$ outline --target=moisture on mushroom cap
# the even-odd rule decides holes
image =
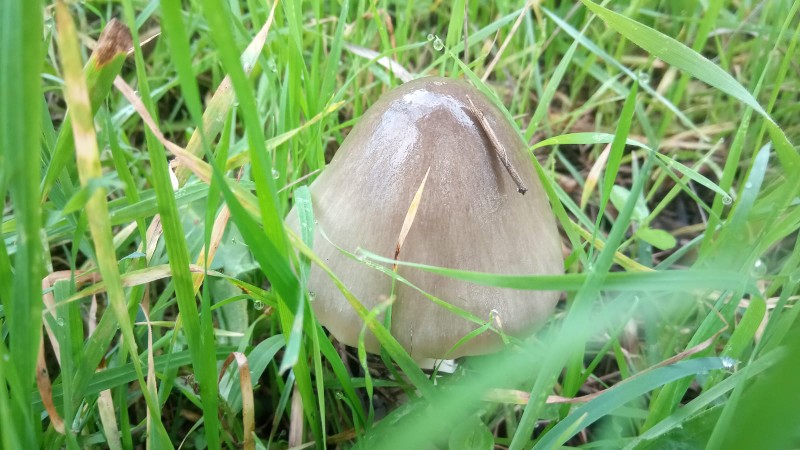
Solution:
[[[360,118],[328,166],[310,187],[317,229],[313,249],[366,307],[373,308],[390,296],[391,278],[342,254],[318,233],[321,228],[332,242],[349,251],[361,248],[392,258],[404,220],[417,189],[430,168],[419,207],[400,254],[401,260],[457,269],[506,274],[563,274],[563,257],[555,220],[525,145],[513,127],[488,98],[465,82],[432,77],[411,81],[385,94]],[[391,333],[414,358],[451,358],[497,351],[503,343],[496,333],[486,331],[449,354],[445,354],[460,339],[480,326],[440,307],[409,286],[397,282],[392,310]],[[552,315],[558,292],[513,290],[482,286],[400,266],[399,273],[422,290],[488,321],[493,316],[506,334],[524,336]],[[312,305],[319,320],[339,341],[355,347],[363,322],[324,272],[313,267],[308,286],[315,294]],[[504,167],[471,104],[470,99],[496,136],[529,192],[522,195]],[[378,351],[378,341],[369,332],[366,341],[368,351]],[[298,217],[293,209],[286,222],[297,230]]]

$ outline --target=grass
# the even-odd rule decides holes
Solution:
[[[560,448],[786,448],[799,446],[796,382],[800,349],[796,306],[800,276],[798,153],[798,1],[558,2],[274,2],[201,0],[49,2],[9,0],[0,2],[0,191],[4,200],[0,249],[0,430],[1,448]],[[379,357],[334,343],[315,317],[305,285],[309,270],[332,272],[313,252],[314,221],[308,188],[365,110],[404,78],[428,75],[465,79],[495,101],[524,138],[559,223],[567,253],[564,276],[510,276],[420,265],[365,251],[350,254],[398,283],[413,284],[408,267],[489,286],[564,292],[556,316],[530,340],[513,339],[505,353],[462,359],[455,373],[432,377],[405,352],[379,317],[339,283],[341,291],[385,349]],[[426,293],[431,300],[489,331],[491,324]],[[303,233],[296,235],[282,223],[292,205],[299,207]],[[104,28],[119,30],[99,38]]]

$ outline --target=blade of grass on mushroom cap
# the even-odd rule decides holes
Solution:
[[[85,65],[84,71],[93,114],[97,111],[103,101],[108,97],[113,80],[120,73],[128,51],[132,46],[130,33],[127,27],[117,20],[111,20],[106,26],[98,42],[97,47]],[[57,178],[67,165],[75,149],[72,127],[71,128],[72,115],[68,113],[61,126],[51,160],[47,167],[41,188],[41,194],[42,202],[46,199]]]
[[[725,289],[735,287],[745,288],[749,282],[743,279],[738,271],[690,269],[686,270],[652,271],[648,272],[610,272],[598,287],[606,291],[639,291],[644,290],[665,291],[680,291],[698,289]],[[508,275],[452,269],[402,261],[397,261],[397,265],[417,268],[429,272],[486,286],[525,290],[540,290],[579,291],[589,278],[589,274],[539,275]],[[392,265],[396,261],[362,249],[358,252],[371,260]]]
[[[358,248],[356,252],[365,257],[365,260],[341,247],[332,241],[324,232],[320,230],[322,237],[326,239],[330,245],[334,246],[339,252],[346,256],[386,275],[393,280],[392,286],[394,286],[394,281],[398,281],[416,290],[433,302],[445,309],[463,318],[479,325],[483,325],[485,320],[461,308],[455,306],[441,299],[426,292],[399,274],[397,270],[397,265],[411,265],[406,263],[400,263],[397,258],[391,260]],[[368,259],[373,257],[384,262],[393,261],[393,266],[391,269],[380,265]]]
[[[363,305],[344,285],[319,257],[318,257],[299,239],[293,233],[289,232],[290,241],[295,248],[306,256],[320,268],[325,271],[350,304],[380,342],[382,347],[385,348],[402,369],[412,382],[424,395],[432,394],[432,386],[430,382],[414,361],[383,325],[375,318],[369,319],[370,312]]]
[[[60,60],[65,77],[65,100],[73,115],[72,125],[75,143],[77,163],[81,184],[85,186],[92,179],[102,176],[98,149],[92,117],[92,110],[85,79],[81,70],[77,34],[71,15],[63,1],[57,1],[56,6],[56,18],[59,26],[58,39]],[[156,429],[155,442],[166,447],[171,446],[168,436],[161,420],[160,410],[147,389],[127,308],[115,257],[104,189],[98,188],[87,203],[86,208],[92,238],[94,242],[98,267],[107,285],[109,301],[123,335],[123,342],[127,349],[131,353],[141,389],[149,410],[154,418],[153,422]]]
[[[6,285],[0,291],[5,316],[2,326],[7,330],[11,348],[5,348],[5,335],[0,344],[0,426],[3,430],[0,443],[7,448],[38,448],[35,430],[40,428],[38,418],[31,413],[29,399],[33,381],[41,329],[41,281],[43,269],[43,250],[40,236],[42,211],[39,207],[39,162],[41,130],[42,85],[40,75],[44,53],[42,44],[43,20],[42,2],[35,0],[10,0],[0,2],[0,27],[2,34],[0,41],[0,138],[0,195],[6,200],[6,186],[10,186],[10,192],[18,225],[19,244],[13,262],[14,274],[11,278],[11,264],[4,243],[0,245],[0,282]]]

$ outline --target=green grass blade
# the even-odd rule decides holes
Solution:
[[[708,371],[727,368],[722,358],[710,357],[677,362],[672,365],[658,368],[620,383],[602,393],[595,398],[571,412],[569,416],[562,420],[537,442],[533,449],[551,449],[560,448],[571,437],[582,429],[590,425],[602,417],[609,414],[619,407],[634,399],[670,382]],[[580,427],[576,428],[571,427],[580,420]],[[568,428],[570,433],[564,433]]]
[[[606,206],[616,181],[627,139],[630,130],[638,89],[638,82],[634,83],[620,113],[617,132],[612,142],[610,151],[606,166],[604,178],[603,189],[600,205],[600,210],[605,211]],[[598,214],[598,222],[602,216]]]
[[[0,417],[0,426],[8,436],[3,438],[3,445],[10,450],[16,444],[31,448],[38,447],[37,434],[40,424],[32,414],[28,400],[33,382],[41,329],[41,279],[43,275],[43,252],[41,236],[41,210],[38,205],[39,156],[41,152],[41,118],[40,114],[42,93],[40,75],[44,53],[42,43],[43,19],[41,1],[11,0],[0,3],[0,142],[0,185],[5,202],[5,186],[9,186],[17,224],[17,246],[13,261],[14,273],[13,282],[1,291],[5,317],[2,327],[7,329],[10,340],[10,348],[2,350],[4,361],[0,378],[3,413]],[[8,276],[8,262],[5,245],[2,251],[4,278]],[[5,383],[12,378],[19,379],[19,384],[11,385],[10,396]]]
[[[77,166],[81,184],[86,187],[91,180],[98,179],[102,176],[99,154],[93,121],[91,104],[85,79],[82,70],[76,30],[71,16],[64,3],[60,1],[56,4],[57,19],[59,26],[58,42],[61,62],[65,76],[65,99],[73,114],[72,124],[76,151]],[[123,335],[123,342],[127,349],[131,353],[141,389],[154,420],[157,435],[161,444],[169,445],[169,441],[162,423],[159,408],[147,389],[128,312],[114,250],[105,189],[99,187],[92,195],[86,205],[86,213],[89,218],[89,228],[94,242],[98,268],[105,282],[109,300]]]
[[[114,78],[119,75],[131,44],[129,32],[123,24],[116,20],[112,20],[107,25],[99,39],[97,48],[87,62],[83,70],[85,76],[93,113],[97,111],[110,92]],[[72,117],[68,114],[65,118],[60,130],[51,159],[47,167],[41,189],[42,202],[46,199],[56,180],[69,163],[75,151],[73,133],[71,125]]]

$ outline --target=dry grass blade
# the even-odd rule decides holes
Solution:
[[[403,67],[396,61],[386,56],[379,57],[380,53],[373,50],[349,43],[344,46],[347,50],[356,55],[366,59],[371,60],[378,58],[376,62],[380,65],[388,70],[401,81],[406,82],[413,80],[416,76]]]
[[[110,390],[102,390],[99,394],[97,405],[101,423],[106,440],[106,444],[110,450],[118,450],[122,448],[121,441],[121,437],[117,422],[113,398]]]
[[[580,208],[583,209],[588,201],[590,196],[597,184],[603,169],[606,165],[611,149],[611,144],[608,144],[600,154],[588,173],[581,196],[580,203]]]
[[[230,211],[226,204],[222,209],[214,222],[209,242],[210,246],[207,250],[204,244],[197,259],[197,266],[206,268],[206,261],[210,262],[212,261],[221,242],[225,229],[230,218]],[[204,273],[195,273],[193,276],[194,291],[198,292],[204,279]]]
[[[481,81],[485,83],[488,79],[497,63],[499,62],[504,52],[520,26],[526,14],[531,7],[531,5],[538,2],[530,1],[525,4],[507,36],[506,37],[495,56],[486,68],[482,77]],[[465,50],[467,48],[465,44]]]
[[[332,104],[298,127],[268,139],[265,143],[268,151],[274,149],[287,142],[293,137],[328,115],[336,111],[347,102],[340,101]],[[250,161],[250,157],[249,152],[242,152],[236,154],[229,158],[226,164],[226,170],[231,170],[242,166]],[[286,189],[286,185],[281,189]],[[309,176],[310,174],[305,175]]]
[[[471,98],[467,96],[471,110],[478,120],[479,123],[489,139],[500,160],[517,186],[519,193],[524,195],[528,190],[522,181],[518,173],[509,159],[506,149],[499,140],[488,122],[482,112],[476,107]]]
[[[94,112],[108,95],[113,77],[120,73],[127,51],[132,45],[130,30],[122,23],[115,19],[111,19],[105,27],[83,71],[86,81],[90,104]],[[60,173],[75,150],[72,123],[73,115],[70,110],[66,115],[52,155],[52,159],[48,165],[42,185],[41,201],[45,202],[51,189]]]
[[[199,157],[203,152],[203,138],[210,142],[221,130],[224,124],[224,118],[234,103],[235,96],[229,74],[222,81],[209,102],[203,115],[203,129],[205,136],[201,136],[200,128],[195,129],[185,149],[191,154]],[[252,70],[258,57],[261,53],[264,46],[273,21],[276,7],[279,2],[275,1],[265,24],[256,35],[242,54],[241,59],[245,73],[249,74]],[[175,175],[180,186],[184,184],[192,171],[191,167],[184,165],[184,161],[180,161],[175,171]]]
[[[620,252],[616,251],[613,257],[613,261],[629,271],[640,272],[653,272],[654,269],[643,265]],[[596,248],[601,251],[605,248],[605,243],[598,238],[593,237],[592,233],[584,229],[579,225],[573,221],[570,220],[570,225],[585,239]]]
[[[407,236],[414,221],[421,199],[428,176],[431,168],[429,167],[413,198],[403,222],[396,246],[394,257],[395,261],[399,258],[400,252],[403,244]],[[397,264],[394,264],[393,270],[397,271]]]
[[[55,299],[52,292],[52,288],[57,281],[62,280],[70,280],[74,275],[76,286],[90,282],[97,282],[100,276],[95,272],[85,273],[87,272],[58,271],[50,274],[42,279],[42,299],[44,306],[43,314],[48,312],[54,320],[57,319]],[[43,320],[44,327],[59,366],[61,363],[60,346],[59,342],[49,324],[47,320]]]
[[[255,428],[254,415],[254,401],[249,364],[246,356],[240,352],[232,352],[224,362],[220,371],[219,381],[221,381],[226,370],[232,361],[236,359],[240,380],[240,386],[242,398],[243,432],[244,439],[243,446],[244,450],[253,450],[255,446],[254,432]]]
[[[36,367],[36,383],[44,406],[47,412],[54,429],[61,434],[65,434],[64,422],[55,407],[52,396],[52,387],[48,370],[46,366],[44,355],[44,340],[40,338],[40,345]]]
[[[148,344],[147,351],[147,388],[153,398],[158,398],[157,377],[156,379],[154,356],[152,349],[153,349],[153,331],[149,313],[149,307],[147,307],[143,304],[142,311],[146,320]],[[146,421],[147,425],[148,435],[154,432],[153,425],[153,418],[149,409],[148,408]]]
[[[176,157],[183,166],[188,168],[203,181],[209,184],[211,183],[211,173],[210,169],[206,163],[196,156],[168,140],[161,131],[144,105],[127,83],[121,77],[116,77],[114,81],[114,85],[131,104],[142,119],[159,141],[163,145]]]
[[[121,277],[122,286],[129,287],[145,284],[172,276],[171,268],[168,264],[164,264],[128,272]],[[79,300],[88,296],[100,293],[105,292],[106,286],[102,279],[98,278],[96,283],[78,292],[62,302],[63,304]],[[205,270],[202,266],[194,265],[190,265],[189,270],[190,272],[202,274]],[[210,272],[215,274],[218,272]]]
[[[114,81],[114,85],[131,104],[147,126],[159,141],[163,145],[176,157],[183,166],[188,168],[203,182],[210,185],[212,180],[211,169],[206,162],[177,145],[168,140],[163,134],[142,102],[126,82],[118,76]],[[229,186],[247,211],[252,213],[255,217],[259,217],[256,199],[248,192],[243,190],[240,185],[234,183]],[[161,233],[154,229],[151,237],[150,233],[148,238],[155,239],[150,245],[156,242]],[[154,221],[160,221],[159,216],[155,216]]]
[[[288,443],[289,447],[296,447],[300,446],[303,439],[304,430],[303,407],[302,397],[296,385],[293,389],[291,404],[290,421],[289,436]]]

